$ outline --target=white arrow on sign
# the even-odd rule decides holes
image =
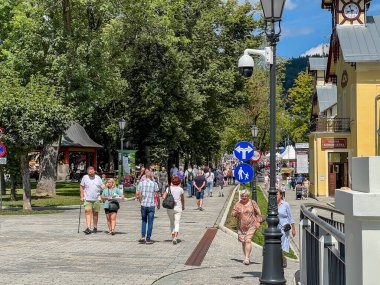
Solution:
[[[238,146],[235,150],[239,153],[242,153],[242,159],[245,160],[247,155],[247,153],[249,153],[253,151],[253,150],[254,149],[249,146],[245,148],[243,148],[239,146],[239,148]]]

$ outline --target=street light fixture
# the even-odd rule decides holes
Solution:
[[[268,212],[266,221],[268,225],[264,232],[265,240],[263,259],[262,274],[260,280],[260,284],[286,284],[282,264],[282,259],[281,238],[282,234],[278,226],[279,223],[277,201],[276,196],[277,192],[276,187],[276,47],[281,31],[281,27],[280,23],[285,2],[285,0],[261,0],[261,4],[263,9],[265,24],[265,32],[269,43],[272,48],[273,56],[273,62],[270,66],[270,187],[268,193]],[[278,23],[278,31],[275,30]]]
[[[121,134],[121,159],[120,174],[120,178],[121,184],[123,181],[123,174],[124,176],[123,169],[123,148],[124,134],[124,130],[126,126],[126,121],[122,118],[119,122],[119,127]]]
[[[257,198],[256,183],[256,170],[255,163],[256,162],[252,161],[253,172],[254,174],[252,182],[252,200],[253,200],[257,202]],[[253,146],[255,147],[256,138],[258,137],[258,127],[255,125],[254,124],[251,128],[251,130],[253,141]]]

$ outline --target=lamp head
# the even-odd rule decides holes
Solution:
[[[253,138],[257,138],[258,134],[258,127],[255,125],[253,125],[251,129],[252,136]]]
[[[120,130],[124,130],[126,125],[126,121],[123,119],[122,118],[119,122],[119,126]]]
[[[265,21],[268,22],[274,22],[281,21],[282,14],[285,2],[285,0],[260,0],[263,11]]]

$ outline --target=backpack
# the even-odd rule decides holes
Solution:
[[[188,181],[193,181],[194,177],[194,175],[192,171],[188,171],[188,173],[187,177]]]

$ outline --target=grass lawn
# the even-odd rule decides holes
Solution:
[[[229,208],[229,212],[225,225],[226,227],[234,231],[237,231],[237,221],[232,215],[231,216],[233,207],[238,200],[238,192],[236,191],[234,199],[230,209]],[[268,203],[262,191],[261,187],[257,186],[257,192],[258,204],[262,215],[266,216],[267,214],[267,209]],[[255,236],[253,238],[253,242],[259,245],[263,246],[265,241],[263,233],[267,225],[265,221],[256,232]],[[291,248],[289,253],[284,253],[284,255],[295,260],[297,257]],[[241,185],[241,190],[248,187],[245,186],[245,185]],[[251,197],[251,192],[249,196]]]
[[[80,204],[80,196],[79,183],[71,183],[57,182],[57,188],[55,197],[39,197],[35,195],[36,189],[36,183],[31,183],[32,189],[32,207],[53,207],[57,206],[78,205]],[[8,195],[3,196],[3,206],[12,207],[22,207],[23,203],[22,197],[23,189],[17,189],[17,201],[10,201],[9,189],[7,189]],[[125,193],[126,198],[134,197],[136,193]],[[46,213],[44,212],[40,211],[40,213]]]

